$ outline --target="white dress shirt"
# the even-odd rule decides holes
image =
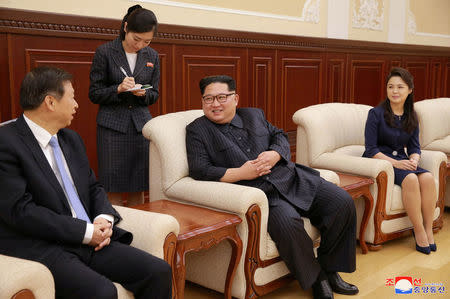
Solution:
[[[126,53],[126,57],[131,71],[133,73],[134,71],[137,59],[137,53]],[[129,75],[132,76],[132,74]]]
[[[24,115],[23,115],[26,122],[40,146],[43,152],[63,190],[67,199],[68,197],[64,185],[53,154],[53,148],[48,144],[52,136],[49,132],[28,118]],[[91,223],[86,223],[86,229],[83,240],[82,244],[88,244],[92,239],[93,234],[94,230],[94,225]],[[74,187],[74,188],[77,193],[76,187],[73,182],[71,174],[63,153],[62,154],[62,158],[64,166],[69,177],[70,181]],[[114,216],[107,214],[101,214],[95,217],[94,222],[99,216],[114,224]],[[76,214],[69,200],[67,200],[73,217],[76,218]],[[57,139],[57,135],[53,136]]]

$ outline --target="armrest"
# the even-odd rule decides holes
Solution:
[[[419,164],[419,166],[431,172],[435,179],[440,177],[439,176],[439,172],[440,166],[442,162],[447,162],[447,155],[442,152],[438,151],[422,150],[421,152],[421,156]]]
[[[340,182],[340,181],[339,177],[337,173],[333,171],[325,169],[320,169],[316,168],[315,170],[319,171],[320,172],[320,176],[326,180],[339,186]]]
[[[160,258],[164,259],[164,243],[167,236],[171,233],[178,235],[179,231],[179,222],[172,216],[164,214],[143,211],[120,206],[113,206],[123,218],[121,222],[117,226],[129,231],[133,234],[133,241],[131,245],[154,255]]]
[[[198,181],[188,177],[184,177],[175,183],[165,191],[165,195],[172,199],[181,201],[208,208],[215,209],[237,214],[242,219],[242,223],[237,227],[238,233],[243,242],[244,249],[246,248],[249,235],[249,227],[253,223],[248,223],[246,215],[250,208],[257,204],[261,213],[260,223],[255,225],[260,225],[259,236],[259,254],[261,259],[265,259],[267,252],[267,244],[268,201],[264,192],[257,188],[228,183],[208,181]]]
[[[358,157],[341,154],[333,153],[324,153],[314,160],[312,164],[313,167],[326,168],[335,171],[370,177],[375,179],[382,171],[386,172],[387,176],[392,178],[394,174],[392,165],[387,161],[379,159],[375,159],[362,157]],[[393,179],[392,180],[393,185]]]
[[[180,200],[215,209],[218,209],[244,216],[251,205],[256,204],[260,207],[262,213],[268,215],[268,202],[265,194],[262,190],[255,188],[236,184],[208,181],[201,181],[195,180],[189,177],[184,177],[171,186],[165,193],[170,197]]]
[[[36,262],[17,258],[3,255],[0,255],[0,281],[0,298],[10,298],[19,291],[26,289],[30,290],[36,298],[54,298],[55,294],[53,277],[50,271],[43,264]]]

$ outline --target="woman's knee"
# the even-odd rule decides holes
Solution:
[[[418,177],[416,174],[412,173],[409,173],[404,179],[401,185],[403,191],[404,189],[408,190],[412,190],[419,189],[419,182]]]
[[[432,174],[428,172],[426,172],[418,175],[418,179],[421,186],[434,186],[435,182],[434,178]]]

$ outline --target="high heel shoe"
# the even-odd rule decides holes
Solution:
[[[429,255],[427,254],[430,254],[431,251],[430,246],[420,247],[422,246],[417,245],[417,242],[416,245],[416,251]]]
[[[438,250],[437,249],[436,243],[431,244],[429,246],[430,250],[434,252]]]
[[[429,253],[430,255],[431,249],[431,245],[427,246],[425,246],[423,247],[418,245],[416,240],[415,237],[414,231],[413,230],[413,235],[415,240],[416,250],[417,251],[428,255]],[[432,245],[436,245],[435,243]],[[434,247],[435,249],[437,248],[435,247]]]

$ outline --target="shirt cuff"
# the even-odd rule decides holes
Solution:
[[[100,217],[105,219],[106,220],[111,223],[112,227],[114,224],[114,216],[113,216],[109,214],[102,214],[98,215],[98,216],[94,218],[94,223],[96,219]]]
[[[85,223],[87,224],[85,233],[84,238],[82,242],[82,244],[89,244],[92,239],[93,234],[94,230],[94,225],[91,223]]]

